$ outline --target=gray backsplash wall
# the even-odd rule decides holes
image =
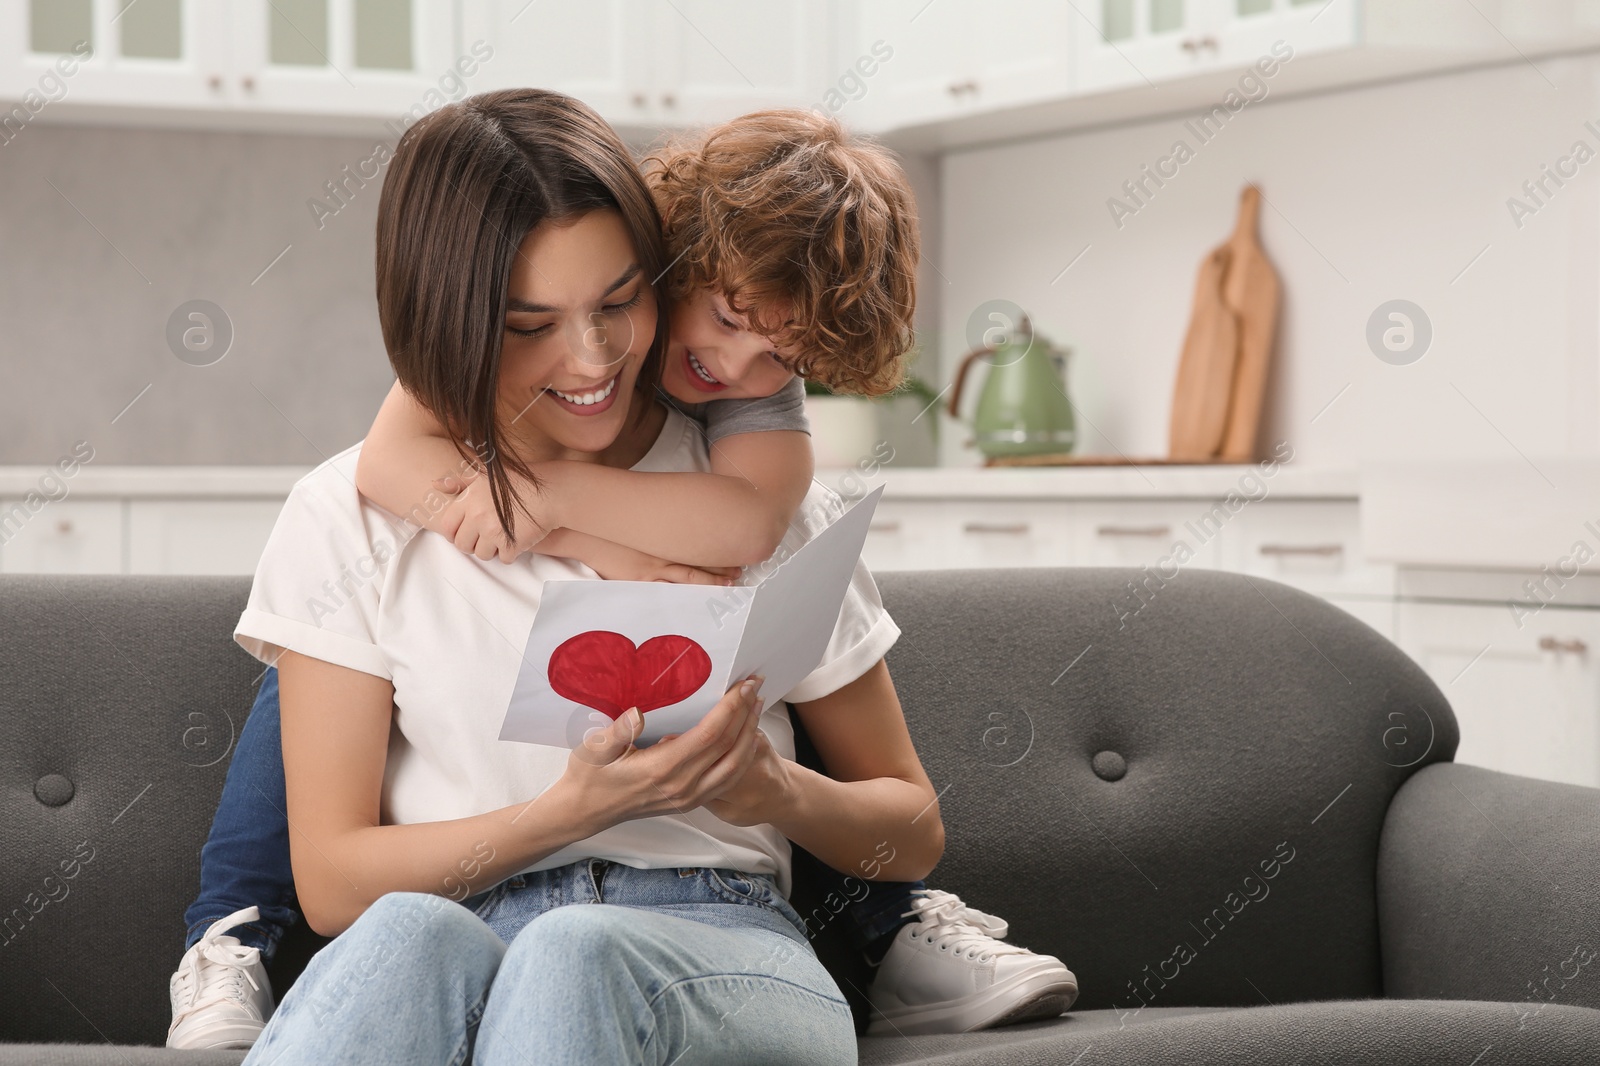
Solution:
[[[0,270],[0,364],[0,465],[50,463],[81,438],[93,444],[96,464],[315,464],[362,437],[392,378],[379,334],[373,290],[373,234],[379,183],[349,184],[348,204],[319,227],[306,201],[327,195],[323,186],[371,155],[375,141],[348,138],[34,125],[0,149]],[[180,304],[205,299],[223,308],[235,332],[229,352],[212,366],[194,366],[175,357],[166,340],[167,319]]]

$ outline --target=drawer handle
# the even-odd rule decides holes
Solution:
[[[1575,654],[1582,655],[1587,653],[1588,647],[1587,643],[1581,639],[1575,638],[1564,640],[1549,636],[1544,636],[1539,639],[1538,645],[1540,650],[1561,653],[1569,652]]]
[[[901,522],[897,521],[884,521],[869,524],[869,532],[888,533],[894,533],[900,531],[901,527]]]
[[[1304,545],[1262,544],[1259,549],[1259,553],[1264,556],[1295,556],[1299,555],[1320,556],[1331,556],[1343,554],[1344,544]]]
[[[974,533],[1027,534],[1030,530],[1030,524],[1026,522],[1004,523],[968,522],[962,527],[965,532]]]
[[[73,532],[74,528],[73,522],[67,519],[63,519],[57,522],[56,527],[58,533],[64,535],[69,535]]]
[[[1098,536],[1105,537],[1140,537],[1163,538],[1171,535],[1171,526],[1163,524],[1147,526],[1119,526],[1111,525],[1099,526],[1096,531]]]

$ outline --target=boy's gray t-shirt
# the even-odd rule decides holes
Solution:
[[[742,433],[785,430],[796,430],[809,433],[809,426],[804,409],[804,381],[797,377],[771,396],[751,399],[713,400],[692,405],[667,396],[667,402],[682,413],[702,424],[708,441],[714,443],[724,437]]]

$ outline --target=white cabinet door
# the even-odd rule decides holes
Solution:
[[[68,499],[44,505],[37,513],[29,513],[26,505],[18,500],[0,501],[0,571],[11,573],[117,573],[122,571],[123,507],[121,501],[78,500]]]
[[[821,100],[831,61],[829,5],[811,0],[674,0],[656,5],[657,35],[650,48],[659,55],[661,71],[654,103],[663,122],[694,124],[719,122],[753,110],[778,107],[807,107]]]
[[[1600,611],[1545,609],[1518,628],[1509,607],[1402,603],[1397,611],[1401,647],[1428,671],[1448,699],[1459,722],[1462,738],[1456,760],[1517,774],[1591,786],[1600,784]]]
[[[452,0],[236,0],[228,5],[232,26],[234,72],[231,90],[242,108],[310,115],[363,116],[390,119],[403,126],[407,113],[413,119],[466,92],[454,63],[464,57],[457,42]]]
[[[948,569],[952,566],[949,542],[951,534],[938,503],[895,501],[880,501],[870,525],[862,556],[869,569],[875,571]]]
[[[1242,70],[1264,59],[1269,61],[1342,47],[1351,47],[1359,42],[1360,3],[1350,0],[1259,0],[1220,0],[1210,35],[1216,40],[1215,57],[1221,65]]]
[[[635,0],[585,0],[581,3],[554,3],[525,0],[465,0],[462,9],[462,39],[467,45],[482,39],[494,49],[493,59],[484,64],[483,82],[474,89],[532,87],[555,89],[584,101],[609,121],[623,125],[652,121],[657,117],[662,44],[655,30],[658,14]]]
[[[1093,501],[1075,505],[1076,550],[1072,561],[1074,565],[1142,568],[1148,566],[1166,576],[1186,567],[1217,568],[1221,563],[1217,530],[1196,530],[1192,520],[1203,511],[1203,501]]]
[[[202,0],[141,0],[131,5],[124,0],[13,0],[0,6],[0,97],[19,102],[29,118],[56,103],[134,105],[157,107],[227,107],[230,46],[226,5]],[[2,140],[9,140],[20,124],[13,109]]]
[[[1292,501],[1267,499],[1249,505],[1230,524],[1230,557],[1225,565],[1232,569],[1286,583],[1325,596],[1348,594],[1391,596],[1395,595],[1395,575],[1393,566],[1366,562],[1360,534],[1359,505],[1354,501]]]
[[[1072,5],[1012,0],[862,0],[855,6],[854,51],[845,62],[867,54],[883,60],[874,73],[860,80],[859,103],[848,103],[843,117],[853,119],[858,113],[865,124],[878,129],[901,127],[1063,96],[1073,88]],[[842,87],[846,98],[853,98],[853,79]]]
[[[242,500],[222,501],[134,500],[129,503],[128,520],[129,569],[130,573],[224,575],[253,574],[282,505],[282,501]]]
[[[1076,34],[1078,65],[1075,82],[1080,90],[1113,89],[1147,84],[1212,70],[1245,70],[1261,61],[1276,64],[1301,54],[1359,44],[1359,4],[1353,0],[1200,0],[1093,0],[1081,8],[1086,21]]]
[[[1329,596],[1326,600],[1366,624],[1392,642],[1397,642],[1397,630],[1396,621],[1397,603],[1392,599],[1369,598],[1361,599],[1351,597]]]
[[[1076,83],[1079,91],[1095,91],[1150,84],[1216,67],[1219,43],[1213,31],[1219,0],[1087,0],[1076,7],[1082,19],[1076,36]]]
[[[1061,501],[1010,501],[988,500],[938,504],[950,568],[1060,567],[1074,564],[1076,533],[1072,505]]]

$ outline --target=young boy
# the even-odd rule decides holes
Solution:
[[[918,240],[913,199],[901,169],[883,148],[848,136],[836,122],[807,111],[775,111],[744,116],[655,154],[646,164],[674,260],[665,280],[672,324],[660,384],[665,399],[702,424],[710,446],[711,473],[644,473],[577,461],[535,464],[533,485],[517,477],[497,488],[460,459],[433,417],[395,386],[367,438],[356,477],[361,493],[482,558],[511,562],[527,550],[578,559],[604,578],[733,583],[741,567],[770,558],[812,481],[812,460],[800,375],[841,391],[880,396],[899,385],[910,343]],[[920,883],[878,882],[842,891],[851,935],[877,970],[869,996],[875,1007],[869,1033],[961,1032],[1061,1013],[1077,995],[1076,979],[1057,959],[1002,942],[1006,923]],[[281,759],[264,750],[234,762],[203,861],[201,895],[187,913],[189,947],[172,981],[173,1023],[167,1044],[177,1047],[248,1047],[273,1007],[263,962],[295,916],[286,827],[263,817],[253,862],[239,861],[239,838],[251,832],[228,796],[253,790],[283,807]],[[275,749],[276,677],[269,671],[239,745]],[[542,394],[533,401],[589,406],[606,400],[603,385],[587,395]],[[599,321],[580,341],[603,364],[611,343]],[[275,765],[276,782],[242,779]]]

